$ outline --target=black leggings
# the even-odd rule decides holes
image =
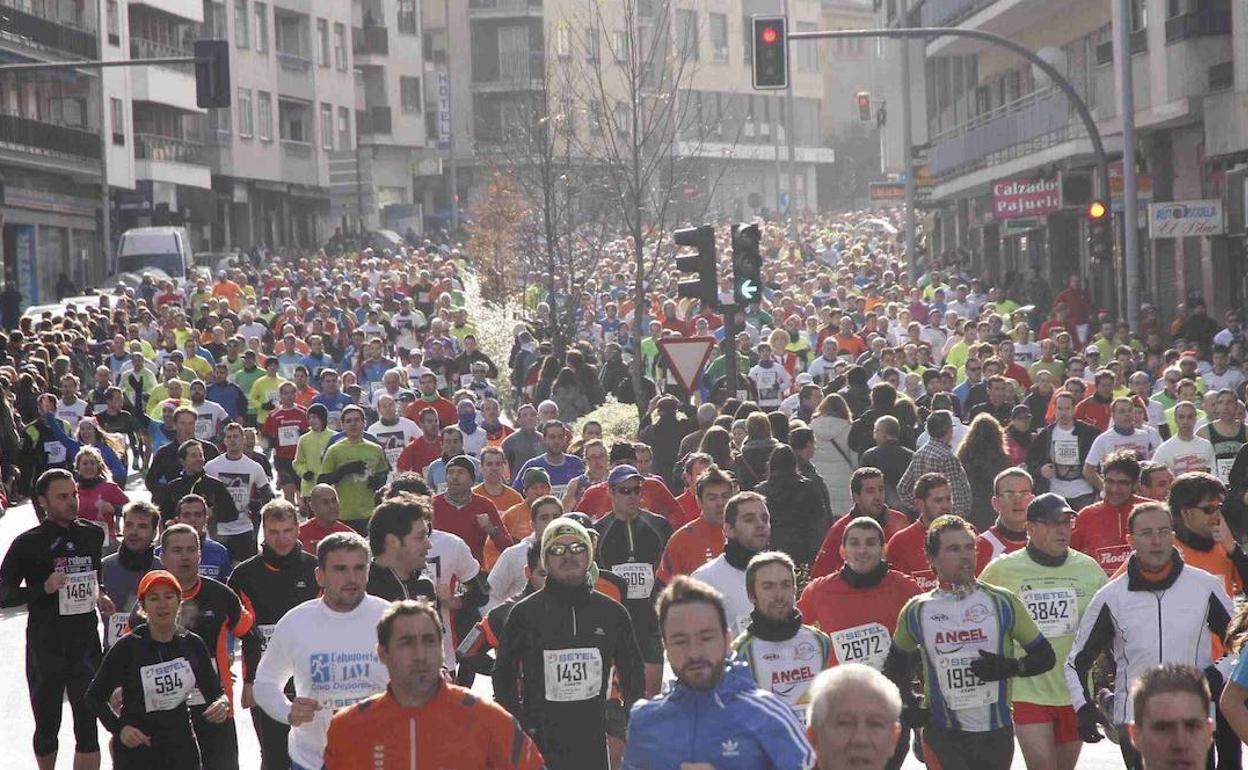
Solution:
[[[288,743],[289,726],[271,718],[257,705],[252,707],[250,711],[260,746],[262,761],[261,770],[291,770]]]
[[[98,641],[78,642],[79,647],[60,648],[63,642],[33,639],[27,636],[26,674],[35,728],[33,739],[33,748],[36,756],[42,757],[56,753],[59,747],[58,736],[62,720],[63,701],[67,696],[71,707],[77,753],[87,754],[100,752],[96,717],[86,705],[86,691],[101,661],[101,654]]]
[[[202,759],[203,770],[239,770],[239,757],[237,735],[233,714],[222,723],[211,723],[202,716],[207,706],[193,706],[191,710],[192,723]]]
[[[1011,767],[1014,748],[1013,727],[1007,727],[981,732],[950,730],[940,727],[930,726],[924,729],[924,738],[928,745],[935,753],[942,770],[1007,770]]]

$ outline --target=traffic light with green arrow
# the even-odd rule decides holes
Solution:
[[[732,247],[734,302],[743,307],[759,300],[762,292],[761,270],[762,262],[760,250],[761,231],[756,224],[733,225],[731,239]]]

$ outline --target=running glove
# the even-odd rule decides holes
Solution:
[[[1086,743],[1096,743],[1102,740],[1103,736],[1098,729],[1098,725],[1104,722],[1104,718],[1099,709],[1093,703],[1085,703],[1077,712],[1077,728],[1081,740]]]
[[[1019,661],[1014,658],[1000,656],[985,650],[980,650],[980,658],[971,662],[970,667],[973,673],[980,679],[984,681],[999,681],[1019,675],[1021,669]]]

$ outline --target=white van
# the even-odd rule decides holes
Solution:
[[[144,269],[155,268],[161,270],[180,284],[184,283],[191,275],[194,264],[194,258],[188,233],[183,227],[135,227],[125,231],[121,237],[118,247],[114,274],[129,273],[141,273]]]

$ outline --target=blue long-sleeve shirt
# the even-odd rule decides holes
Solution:
[[[623,770],[679,770],[683,763],[707,763],[719,770],[808,770],[814,766],[815,755],[792,708],[771,692],[758,689],[747,665],[740,661],[726,663],[724,675],[714,689],[706,691],[693,690],[678,682],[668,694],[636,703],[632,710],[622,764]]]

